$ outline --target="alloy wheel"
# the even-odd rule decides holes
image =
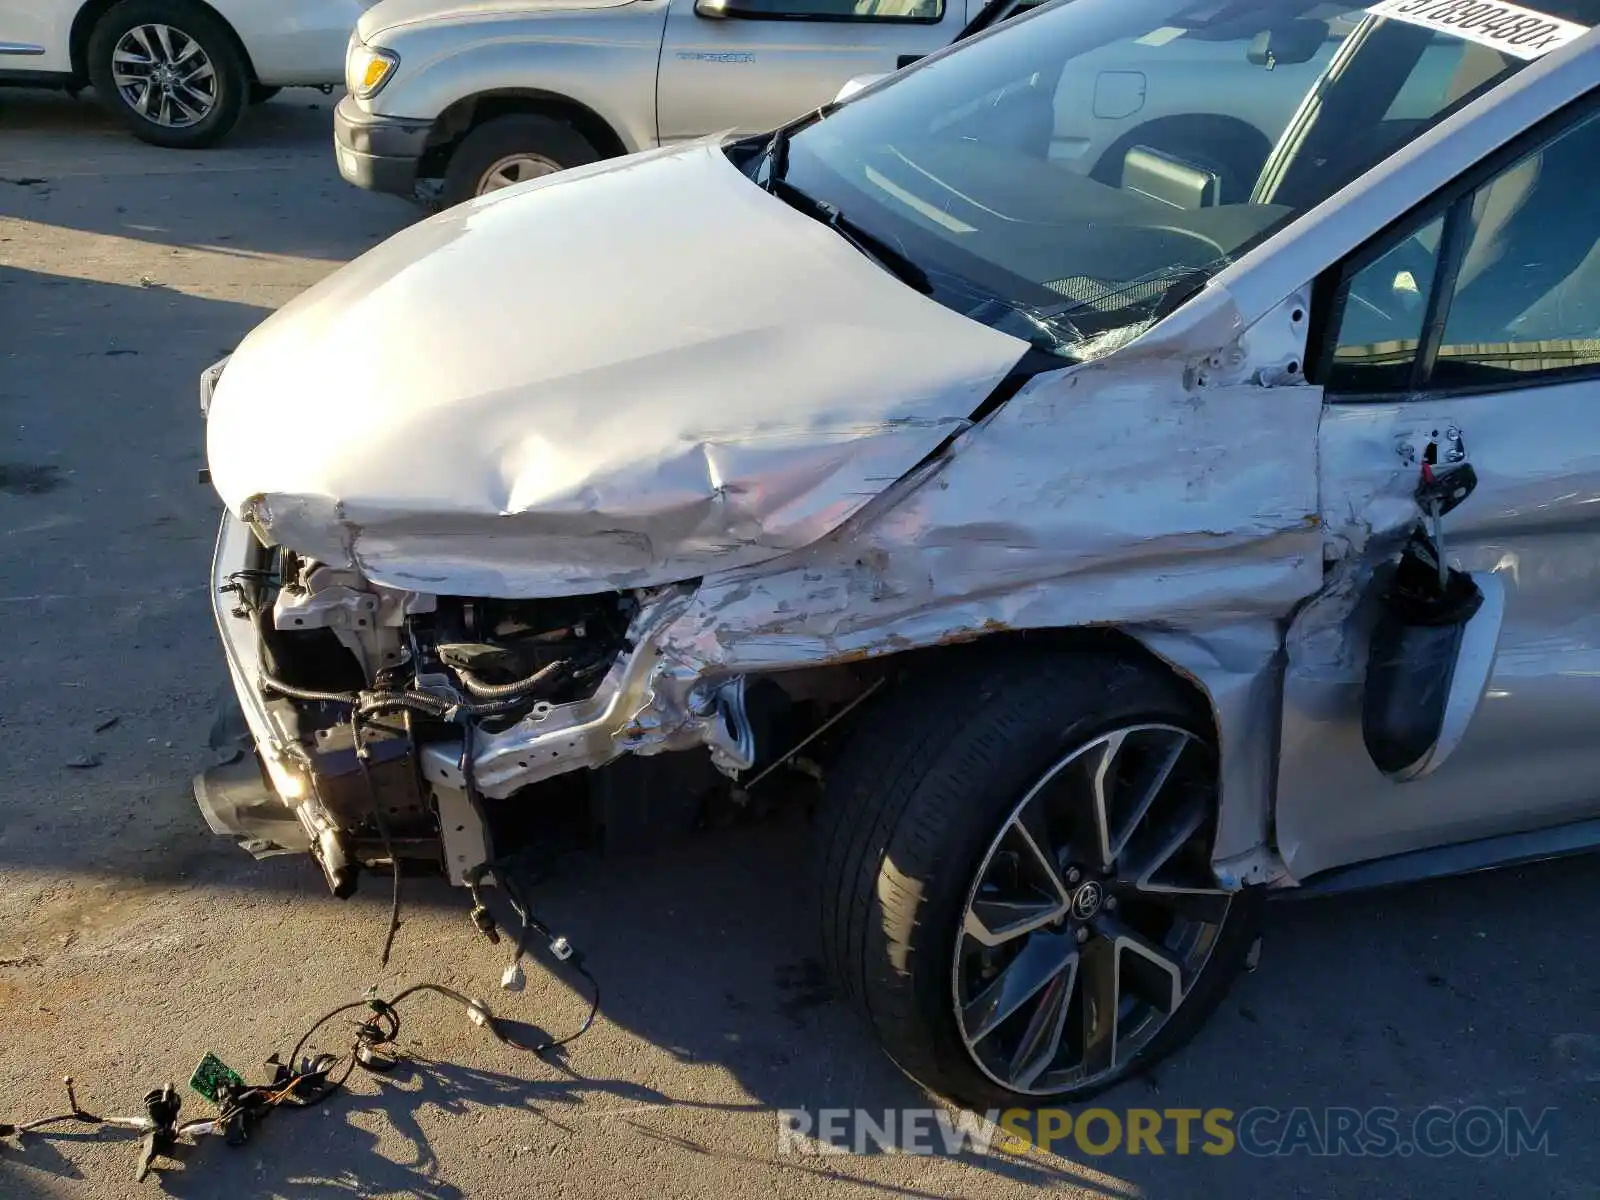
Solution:
[[[562,167],[546,158],[526,152],[503,157],[492,164],[480,178],[477,195],[484,195],[510,186],[557,172]]]
[[[1016,1093],[1046,1095],[1090,1087],[1118,1073],[1156,1037],[1184,1002],[1210,957],[1232,905],[1232,895],[1216,886],[1208,861],[1214,825],[1215,757],[1210,746],[1181,727],[1138,723],[1103,734],[1055,763],[1020,801],[991,843],[971,884],[956,941],[952,977],[957,1028],[973,1061],[991,1080]]]
[[[218,99],[218,77],[214,64],[196,39],[171,25],[152,23],[133,26],[119,39],[112,53],[112,78],[124,102],[137,113],[157,125],[168,128],[188,128],[201,122],[215,109]]]

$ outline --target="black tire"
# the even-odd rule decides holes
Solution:
[[[512,114],[492,119],[472,130],[454,151],[447,165],[440,199],[443,206],[452,206],[479,195],[484,178],[495,165],[513,156],[524,155],[541,161],[556,171],[597,161],[601,155],[585,138],[569,125],[550,117],[536,114]]]
[[[234,129],[251,91],[250,71],[230,29],[206,9],[187,0],[123,0],[98,19],[87,48],[88,73],[101,104],[137,137],[152,144],[172,148],[193,149],[212,145]],[[209,102],[201,117],[188,124],[165,123],[140,111],[120,90],[113,76],[113,56],[120,42],[133,31],[149,26],[167,26],[196,43],[212,68]]]
[[[1246,963],[1258,932],[1261,896],[1249,891],[1233,898],[1206,962],[1173,1015],[1110,1078],[1048,1092],[1012,1090],[978,1067],[960,1032],[952,990],[958,930],[965,915],[968,890],[998,831],[1035,782],[1069,751],[1130,722],[1159,722],[1183,728],[1205,747],[1212,746],[1209,718],[1192,693],[1158,669],[1106,652],[978,652],[888,690],[863,714],[829,773],[817,821],[821,930],[825,961],[842,993],[863,1010],[892,1060],[924,1086],[979,1110],[1082,1100],[1146,1070],[1186,1042],[1202,1026]],[[1207,772],[1208,796],[1215,797],[1214,771]]]
[[[261,104],[271,100],[280,93],[282,87],[252,84],[249,91],[248,100],[249,105],[253,106]]]

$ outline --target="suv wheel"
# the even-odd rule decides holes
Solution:
[[[226,135],[238,121],[250,91],[250,73],[230,31],[206,10],[185,0],[123,0],[99,19],[87,47],[88,73],[101,103],[136,136],[152,144],[179,149],[208,146]]]
[[[550,117],[533,114],[513,114],[492,119],[472,130],[456,149],[447,166],[440,200],[448,207],[508,186],[595,161],[600,157],[595,148],[572,127]]]
[[[970,658],[955,671],[890,693],[857,727],[830,776],[820,822],[823,941],[828,964],[845,992],[863,1008],[891,1057],[920,1083],[978,1109],[1082,1100],[1148,1068],[1196,1033],[1246,962],[1256,937],[1261,897],[1218,889],[1208,865],[1215,824],[1216,758],[1205,713],[1186,689],[1154,669],[1101,653],[1018,657],[1009,653]]]

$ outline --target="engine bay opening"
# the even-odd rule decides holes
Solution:
[[[229,661],[254,686],[239,692],[247,709],[232,742],[248,754],[223,777],[209,772],[195,787],[213,827],[257,848],[310,850],[337,896],[351,895],[363,870],[443,870],[453,882],[468,888],[492,879],[495,862],[538,866],[575,849],[627,854],[653,849],[695,830],[737,823],[813,797],[833,726],[870,692],[881,669],[865,664],[791,671],[765,677],[707,676],[662,654],[653,639],[689,587],[542,599],[433,596],[395,590],[247,536],[221,579],[219,621],[238,658]]]
[[[639,602],[623,594],[526,601],[420,596],[371,584],[354,571],[328,567],[281,547],[256,546],[244,568],[230,574],[226,588],[237,600],[230,616],[252,625],[257,661],[241,665],[254,672],[276,755],[262,752],[263,778],[293,815],[336,896],[352,894],[361,867],[439,863],[443,850],[439,789],[423,771],[423,748],[450,750],[463,744],[463,730],[489,735],[590,698],[626,646],[626,633]]]

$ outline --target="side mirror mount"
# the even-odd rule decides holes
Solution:
[[[1329,31],[1326,22],[1307,19],[1296,19],[1262,31],[1253,38],[1247,50],[1247,58],[1253,64],[1271,69],[1280,64],[1291,65],[1305,63],[1315,56],[1328,39]]]

